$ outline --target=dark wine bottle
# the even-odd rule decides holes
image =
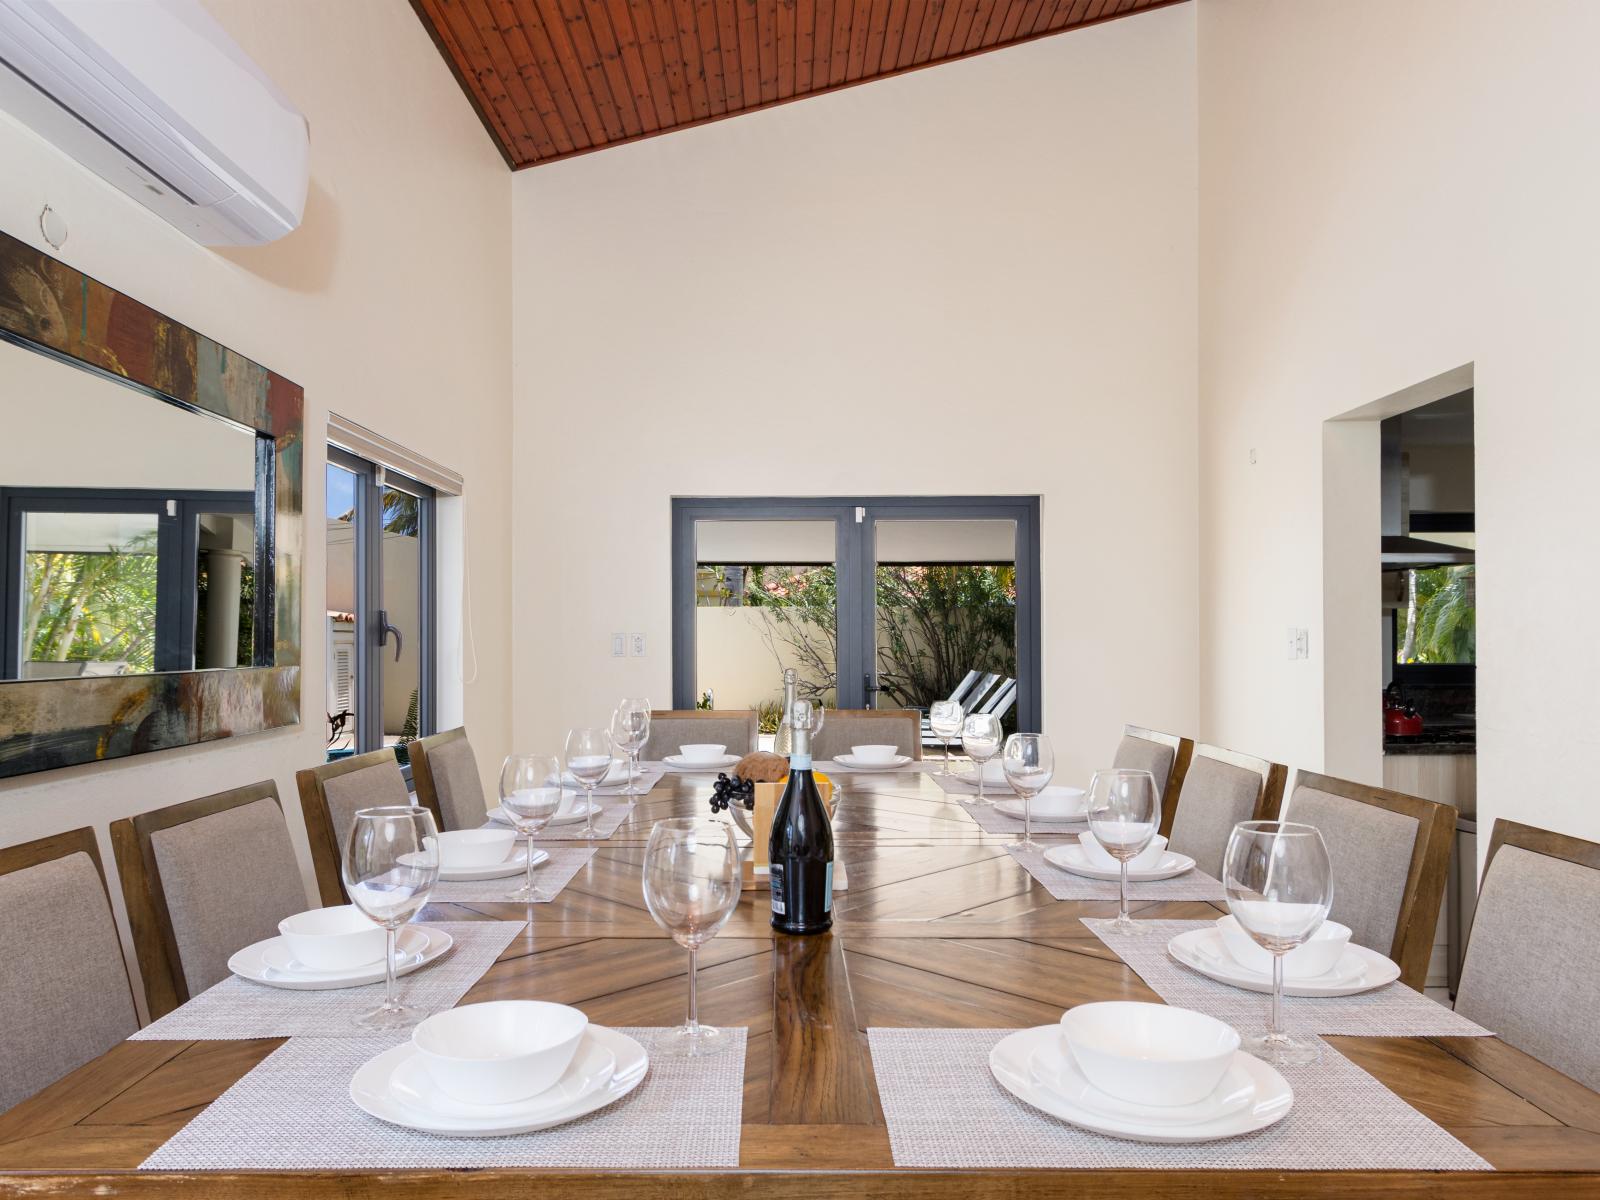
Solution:
[[[805,935],[828,931],[833,924],[832,901],[834,847],[830,820],[813,776],[811,752],[811,714],[809,701],[794,702],[791,720],[793,741],[787,785],[773,818],[769,845],[772,927],[784,933]]]

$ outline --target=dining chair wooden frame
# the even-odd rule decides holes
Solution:
[[[158,1018],[191,998],[181,966],[181,957],[151,839],[155,833],[269,798],[283,812],[275,781],[267,780],[112,822],[109,830],[151,1021]]]
[[[1159,832],[1164,836],[1170,835],[1181,798],[1183,784],[1196,758],[1207,758],[1260,775],[1262,783],[1252,814],[1252,820],[1275,820],[1279,817],[1288,774],[1288,766],[1205,743],[1191,743],[1191,749],[1183,764],[1183,772],[1175,786],[1170,786],[1163,795],[1162,816]],[[1176,754],[1173,775],[1178,776]]]
[[[1401,969],[1401,981],[1419,991],[1424,987],[1446,883],[1455,830],[1456,810],[1452,806],[1395,791],[1303,771],[1296,773],[1294,791],[1304,786],[1415,819],[1417,829],[1389,956]],[[1287,820],[1294,821],[1293,796],[1291,792]]]
[[[911,722],[913,736],[911,740],[913,761],[920,761],[922,757],[921,733],[922,711],[914,709],[827,709],[824,713],[824,730],[827,722],[835,717],[882,719],[897,718]]]
[[[432,813],[440,831],[445,829],[436,783],[429,757],[430,750],[442,747],[458,741],[467,741],[467,729],[463,726],[421,738],[407,744],[408,754],[412,769],[412,786],[416,801]]]
[[[93,828],[81,827],[24,843],[0,848],[0,877],[82,852],[92,861],[107,901],[107,908],[115,928],[114,909],[110,901],[109,885]],[[137,1011],[137,992],[136,983],[125,956],[122,963],[129,990],[129,997]]]
[[[1124,726],[1122,737],[1132,737],[1165,745],[1173,750],[1174,758],[1167,782],[1162,791],[1163,819],[1162,831],[1165,832],[1170,822],[1166,816],[1168,795],[1176,796],[1181,790],[1183,779],[1187,772],[1195,745],[1192,739],[1130,724]]]
[[[392,746],[334,761],[298,771],[296,777],[320,901],[324,907],[349,903],[342,879],[341,868],[342,851],[328,806],[325,785],[327,781],[361,770],[388,764],[399,770]],[[419,793],[416,798],[432,815],[437,828],[444,828],[435,795],[431,792],[426,802]]]
[[[1499,818],[1494,823],[1480,881],[1487,879],[1496,854],[1504,846],[1510,846],[1591,869],[1600,871],[1600,843],[1599,843]],[[1472,930],[1468,927],[1465,951],[1470,951]],[[1464,870],[1471,864],[1463,864]]]

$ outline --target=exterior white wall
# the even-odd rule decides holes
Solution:
[[[669,498],[675,495],[1041,494],[1045,726],[1057,739],[1062,778],[1083,777],[1110,756],[1123,721],[1184,730],[1196,724],[1196,198],[1195,9],[1180,6],[528,171],[513,180],[514,434],[515,739],[529,748],[556,748],[569,725],[602,721],[625,693],[670,701]],[[611,658],[611,632],[645,632],[647,658]]]
[[[1324,629],[1338,617],[1322,610],[1322,422],[1470,362],[1475,383],[1480,821],[1506,816],[1588,838],[1600,837],[1600,813],[1575,781],[1598,750],[1592,686],[1597,648],[1552,609],[1553,596],[1590,596],[1600,584],[1600,558],[1573,551],[1591,522],[1593,449],[1600,434],[1592,349],[1600,312],[1595,214],[1600,211],[1600,90],[1594,86],[1592,48],[1600,37],[1600,7],[1583,0],[1550,0],[1518,7],[1514,21],[1490,0],[1201,0],[1199,15],[1201,321],[1202,734],[1225,744],[1313,769],[1359,725],[1377,722],[1377,694],[1324,711]],[[1310,626],[1312,659],[1288,662],[1281,639],[1285,625]]]
[[[509,174],[410,6],[379,0],[206,0],[217,18],[310,118],[313,176],[304,227],[286,239],[264,247],[216,251],[195,244],[17,125],[0,116],[0,228],[39,246],[37,218],[42,204],[51,203],[71,225],[62,259],[301,383],[306,395],[303,725],[273,733],[0,782],[0,843],[11,844],[75,826],[94,825],[109,862],[105,827],[113,819],[268,777],[275,779],[309,875],[293,775],[324,756],[323,477],[326,415],[330,407],[464,473],[468,495],[450,517],[463,513],[477,672],[447,686],[491,779],[510,743],[508,656],[486,650],[509,641],[509,368]],[[450,674],[458,675],[463,637],[452,634]]]

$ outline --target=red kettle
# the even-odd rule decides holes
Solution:
[[[1406,737],[1421,735],[1423,728],[1422,718],[1415,708],[1406,703],[1392,685],[1384,692],[1383,701],[1384,735]]]

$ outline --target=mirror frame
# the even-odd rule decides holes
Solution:
[[[0,232],[0,339],[108,378],[144,395],[230,420],[259,434],[255,498],[257,538],[267,537],[271,567],[256,590],[256,619],[272,628],[272,664],[249,667],[41,681],[0,681],[0,778],[183,746],[296,725],[301,722],[301,584],[304,549],[303,490],[304,396],[302,387],[4,232]]]

